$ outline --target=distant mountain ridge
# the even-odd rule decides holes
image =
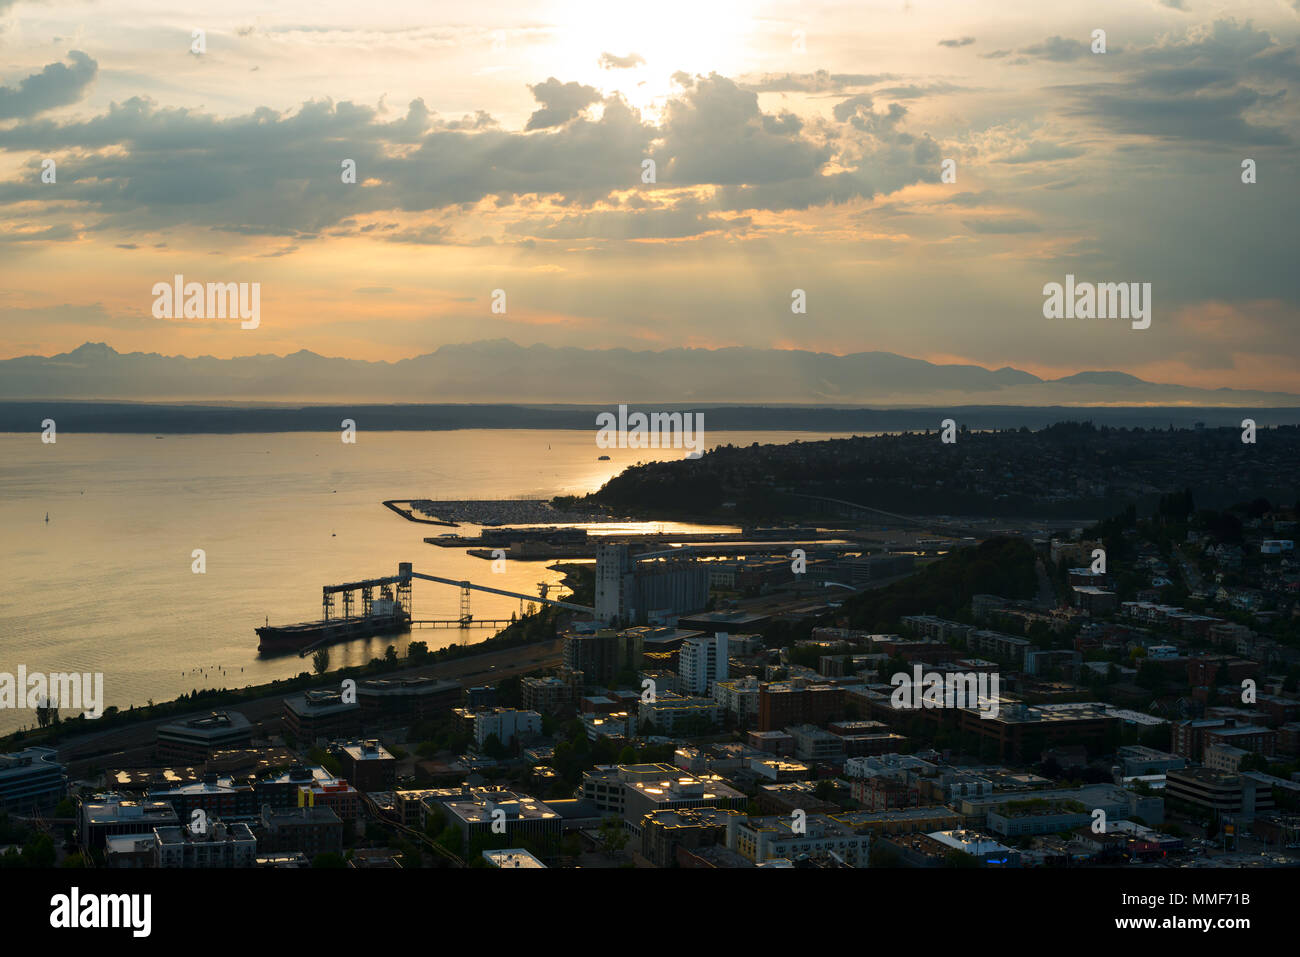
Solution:
[[[258,354],[232,358],[165,356],[155,353],[120,353],[103,342],[88,342],[68,353],[0,360],[0,399],[171,401],[570,403],[676,403],[711,402],[897,406],[994,405],[1086,405],[1298,406],[1300,396],[1289,393],[1200,388],[1148,382],[1120,371],[1085,371],[1050,381],[1008,366],[993,370],[971,364],[939,364],[886,352],[862,352],[842,356],[808,351],[731,347],[716,349],[678,348],[656,351],[519,345],[500,339],[443,346],[431,353],[392,362],[326,357],[304,349],[285,356]]]

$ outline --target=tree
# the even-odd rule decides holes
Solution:
[[[329,668],[330,658],[328,648],[322,646],[313,655],[313,669],[317,675],[323,675]]]
[[[346,863],[341,855],[333,852],[324,852],[316,856],[313,860],[311,866],[314,868],[346,868]]]
[[[45,728],[58,721],[58,707],[52,701],[48,702],[42,698],[35,710],[39,728]]]
[[[900,867],[902,863],[901,855],[893,848],[877,842],[873,841],[869,850],[868,859],[869,866],[873,868],[887,868]]]
[[[980,865],[978,859],[972,855],[963,851],[954,848],[945,855],[944,866],[948,868],[978,868]]]
[[[621,821],[617,818],[607,818],[602,821],[599,829],[600,837],[600,844],[602,852],[611,858],[616,856],[622,852],[628,842],[628,833],[623,827]]]

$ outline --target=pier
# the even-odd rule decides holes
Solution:
[[[478,591],[518,599],[522,608],[525,603],[537,603],[583,613],[594,613],[594,608],[547,597],[548,585],[540,583],[538,596],[478,584],[467,580],[456,580],[415,572],[411,562],[399,563],[398,574],[322,587],[322,622],[337,620],[335,612],[335,595],[342,595],[343,619],[352,618],[358,592],[361,596],[362,616],[370,616],[377,590],[381,599],[398,602],[412,627],[505,627],[513,622],[509,619],[473,619],[470,602],[471,592]],[[411,586],[414,578],[459,588],[461,592],[460,617],[452,619],[413,619]]]
[[[464,629],[487,628],[505,628],[519,620],[517,619],[447,619],[413,620],[409,623],[411,628],[451,628]]]

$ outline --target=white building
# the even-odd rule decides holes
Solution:
[[[540,734],[542,729],[541,715],[536,712],[499,708],[491,711],[485,711],[474,714],[472,735],[476,746],[481,749],[489,737],[494,734],[503,745],[509,746],[514,739],[518,738],[522,739]]]
[[[683,694],[704,695],[712,694],[714,682],[726,680],[729,676],[728,663],[728,634],[724,632],[711,636],[701,636],[685,640],[680,647],[678,663],[679,683]]]
[[[598,543],[596,550],[595,601],[596,619],[605,624],[627,617],[628,593],[634,589],[633,565],[627,544],[614,544]]]

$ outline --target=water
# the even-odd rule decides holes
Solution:
[[[451,528],[410,523],[381,505],[384,499],[538,498],[590,492],[633,462],[683,456],[681,449],[596,449],[590,431],[359,432],[356,445],[344,445],[336,433],[153,436],[60,434],[55,444],[42,444],[39,432],[0,435],[0,670],[103,672],[105,706],[143,705],[195,689],[245,686],[311,670],[309,657],[258,658],[255,626],[319,619],[321,585],[394,574],[400,561],[412,561],[416,571],[536,595],[539,582],[558,583],[563,577],[541,562],[509,561],[505,573],[492,575],[490,562],[422,542]],[[401,654],[412,637],[434,648],[490,638],[492,630],[427,629],[330,646],[331,667],[364,663],[394,644]],[[412,594],[415,618],[459,618],[460,598],[456,588],[416,581]],[[709,433],[712,445],[808,441],[832,436],[804,433]],[[473,592],[472,611],[476,618],[507,618],[520,607],[515,599]],[[36,723],[32,711],[0,709],[0,734]],[[206,552],[206,574],[192,572],[194,549]],[[666,532],[686,529],[663,522]]]

